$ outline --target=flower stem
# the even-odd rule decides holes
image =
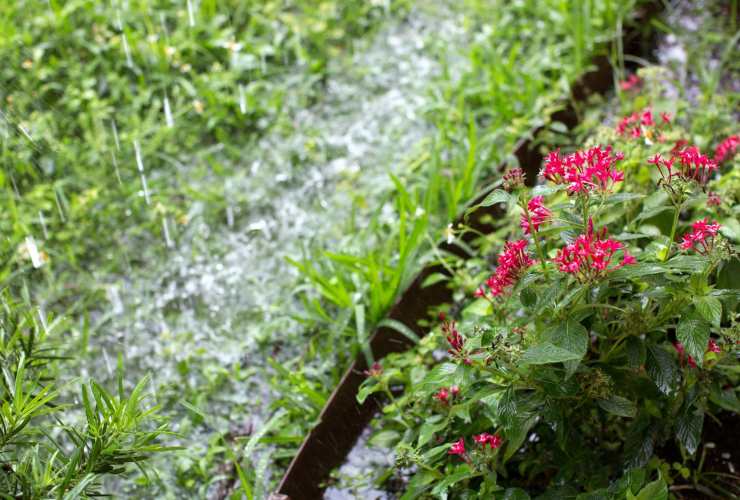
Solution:
[[[537,231],[534,227],[530,212],[525,207],[525,213],[526,211],[529,226],[535,245],[545,277],[545,278],[549,280],[548,270],[545,261],[545,256],[542,249],[538,238]]]
[[[662,258],[663,262],[667,261],[670,254],[671,250],[674,240],[678,222],[681,207],[680,203],[679,205],[676,205],[669,241],[667,250],[663,259]]]

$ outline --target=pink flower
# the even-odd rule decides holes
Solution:
[[[619,82],[619,85],[622,91],[628,91],[633,89],[637,89],[642,83],[640,77],[635,74],[631,74],[627,79]]]
[[[443,319],[442,329],[451,348],[448,351],[450,354],[461,353],[464,347],[464,339],[458,331],[456,327],[456,323],[453,321],[449,322]]]
[[[716,353],[720,353],[721,349],[717,344],[715,340],[710,338],[708,342],[707,351],[708,352]]]
[[[561,272],[572,274],[579,282],[592,282],[604,278],[608,273],[625,266],[635,264],[637,260],[625,250],[623,244],[615,240],[605,238],[607,229],[603,227],[600,233],[594,233],[592,220],[589,220],[589,226],[586,234],[579,235],[573,242],[560,249],[557,255],[553,260]],[[623,250],[623,258],[621,263],[613,263],[612,259],[619,250]]]
[[[685,354],[685,349],[682,343],[678,342],[674,342],[673,345],[674,349],[676,350],[678,354],[680,359],[682,360]]]
[[[714,238],[718,233],[721,227],[716,221],[709,223],[707,218],[693,222],[691,232],[684,234],[680,247],[683,251],[694,249],[700,254],[704,255],[708,254],[712,249],[714,244]]]
[[[543,196],[536,196],[529,201],[527,205],[527,212],[521,216],[520,225],[524,233],[528,235],[531,228],[529,222],[528,213],[531,218],[534,231],[537,231],[542,224],[552,216],[552,212],[543,205]]]
[[[464,439],[461,437],[459,440],[453,443],[448,451],[448,455],[455,455],[464,456],[466,451],[465,446]]]
[[[478,435],[474,435],[473,438],[476,443],[480,444],[484,449],[487,444],[492,450],[494,450],[500,447],[502,443],[502,438],[497,434],[492,434],[484,432],[484,433]]]
[[[627,132],[634,139],[640,138],[644,133],[647,135],[650,128],[660,128],[661,125],[669,125],[671,120],[670,114],[664,112],[660,112],[661,122],[656,124],[652,110],[649,108],[645,108],[638,113],[636,112],[622,118],[618,123],[616,127],[616,132],[623,137]]]
[[[720,143],[716,148],[714,156],[714,160],[718,165],[734,155],[740,142],[740,135],[732,135],[727,138]]]
[[[372,377],[376,377],[380,376],[383,372],[383,369],[379,362],[374,362],[369,369],[370,370],[364,370],[363,373],[367,376]]]
[[[620,153],[613,155],[611,145],[604,148],[597,146],[584,151],[580,150],[561,157],[559,150],[549,153],[546,158],[542,175],[548,180],[556,184],[568,184],[568,190],[569,194],[578,193],[587,194],[594,190],[601,192],[609,192],[615,183],[624,181],[624,173],[614,168],[616,162],[623,159],[624,155]]]
[[[720,206],[722,202],[721,198],[718,194],[713,192],[709,192],[707,196],[708,196],[707,202],[707,206]]]
[[[648,109],[643,110],[640,117],[640,121],[641,125],[646,126],[654,126],[655,124],[652,112],[650,108],[646,108]]]
[[[510,192],[517,188],[523,187],[525,180],[525,174],[521,168],[513,168],[505,173],[503,177],[503,186],[505,190]]]
[[[692,180],[702,185],[707,183],[713,171],[717,170],[718,166],[716,162],[700,152],[696,146],[690,146],[678,152],[677,156],[680,162],[681,169],[678,175],[687,180]]]
[[[444,404],[447,404],[449,400],[449,396],[450,394],[447,388],[441,388],[438,392],[433,395],[433,398]]]
[[[679,357],[679,362],[682,367],[684,366],[684,360],[686,355],[684,346],[679,342],[674,342],[673,345],[677,352]],[[689,355],[687,359],[688,365],[692,368],[696,368],[696,363],[693,357]]]
[[[536,262],[530,258],[526,250],[528,244],[527,240],[521,240],[505,242],[504,249],[498,256],[498,266],[494,274],[487,279],[485,283],[489,290],[489,293],[494,297],[502,295],[508,287],[513,286],[526,269],[533,265]]]

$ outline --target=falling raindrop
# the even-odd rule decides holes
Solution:
[[[166,24],[164,12],[160,12],[159,14],[161,27],[164,33],[167,40],[169,39],[169,33]]]
[[[46,319],[46,315],[43,310],[43,309],[40,305],[37,310],[37,311],[44,333],[48,335],[49,331],[48,326]]]
[[[35,241],[32,236],[27,236],[25,239],[25,246],[27,250],[31,260],[33,267],[37,269],[43,266],[43,261],[39,252]]]
[[[142,184],[142,188],[144,193],[146,204],[150,206],[150,197],[147,183],[145,175],[144,170],[140,147],[138,141],[134,140],[133,143],[135,151],[135,155],[137,166],[139,171]]]
[[[10,174],[11,184],[12,184],[14,192],[17,198],[20,198],[21,196],[19,192],[15,179],[11,172]]]
[[[227,223],[228,227],[233,227],[234,223],[234,214],[233,207],[229,204],[226,208],[226,215]]]
[[[246,99],[244,90],[244,86],[241,84],[239,86],[239,108],[242,114],[246,114]]]
[[[129,68],[133,68],[133,63],[130,50],[125,32],[123,33],[122,34],[122,42],[125,55],[126,59],[126,63]]]
[[[117,161],[116,157],[115,152],[111,151],[111,156],[116,176],[117,180],[118,180],[119,186],[123,186]]]
[[[25,137],[36,147],[36,143],[28,131],[22,124],[18,123],[17,126],[18,128]]]
[[[164,236],[167,249],[168,248],[172,248],[173,246],[173,242],[170,235],[168,224],[166,217],[162,217],[163,232]]]
[[[115,120],[111,120],[111,126],[114,139],[114,141],[117,151],[121,151],[119,137]]]
[[[102,351],[104,359],[109,376],[112,376],[113,372],[108,354],[106,349],[104,347]]]
[[[157,398],[157,394],[156,385],[153,380],[154,377],[153,376],[149,378],[150,387],[151,395],[156,401]]]
[[[118,315],[122,314],[125,310],[122,302],[120,296],[119,290],[117,285],[111,285],[107,287],[106,292],[107,297],[113,308],[113,314]]]
[[[116,10],[116,18],[114,22],[117,30],[122,31],[123,27],[120,10]]]
[[[163,100],[163,105],[166,125],[171,128],[174,126],[174,122],[173,117],[171,112],[170,103],[166,91]]]
[[[187,0],[187,6],[189,22],[190,27],[194,27],[195,26],[195,22],[194,13],[192,2],[191,0]]]
[[[48,234],[47,227],[46,225],[42,210],[38,212],[39,219],[42,229],[44,235],[44,239],[48,239]]]
[[[60,198],[59,190],[61,189],[60,187],[56,187],[54,191],[55,197],[55,201],[60,217],[60,218],[63,223],[66,222],[66,217],[64,213],[62,200]]]

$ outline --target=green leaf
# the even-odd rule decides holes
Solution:
[[[704,320],[690,316],[681,318],[676,329],[676,333],[678,341],[683,344],[688,354],[692,356],[698,365],[702,365],[704,355],[710,335],[709,326]]]
[[[696,408],[693,412],[689,411],[682,413],[676,421],[676,435],[678,440],[686,449],[689,454],[694,455],[700,443],[704,417],[704,412]]]
[[[450,280],[450,276],[442,273],[432,273],[423,280],[421,287],[424,288],[433,285],[442,281]]]
[[[515,418],[513,420],[513,425],[505,433],[505,451],[503,459],[505,463],[513,456],[523,443],[529,431],[536,422],[538,418],[534,417],[527,418],[529,419]]]
[[[419,384],[418,389],[419,391],[429,393],[443,387],[454,385],[454,377],[457,369],[457,365],[453,363],[443,363],[433,368]]]
[[[666,268],[660,265],[652,263],[639,263],[632,265],[628,265],[613,272],[610,276],[611,279],[632,279],[644,276],[662,274],[666,272]]]
[[[376,392],[379,392],[383,387],[378,383],[368,383],[362,385],[359,389],[356,397],[358,404],[363,404],[367,398],[367,397]]]
[[[678,374],[678,370],[674,359],[666,350],[659,346],[655,345],[651,345],[648,349],[646,359],[646,367],[649,375],[660,391],[667,395],[673,392]]]
[[[526,307],[532,307],[536,305],[537,301],[537,295],[535,291],[531,288],[524,288],[520,293],[520,300],[522,304]]]
[[[543,332],[543,340],[552,344],[557,347],[564,349],[578,355],[578,360],[585,355],[588,348],[588,332],[584,326],[574,319],[567,319],[566,321],[557,324],[549,328]]]
[[[714,326],[719,327],[722,315],[722,304],[720,300],[713,296],[707,295],[705,296],[701,296],[694,298],[694,305],[697,311],[702,317],[704,319]]]
[[[627,498],[631,500],[667,500],[668,494],[667,486],[664,480],[660,476],[657,480],[647,484],[636,496],[628,491]]]
[[[599,406],[606,411],[613,414],[624,417],[635,417],[637,409],[635,404],[631,401],[623,397],[617,395],[613,395],[608,399],[602,399],[598,401]]]
[[[582,356],[580,355],[546,342],[528,349],[521,358],[521,362],[526,365],[529,364],[544,364],[568,361],[571,360],[579,360]]]
[[[646,196],[644,194],[621,192],[610,195],[605,201],[606,204],[619,204],[638,199],[642,199]]]
[[[435,433],[445,428],[448,423],[446,419],[441,419],[437,422],[427,422],[422,425],[419,431],[419,435],[418,439],[417,446],[421,447],[427,443],[431,440]]]
[[[436,496],[445,492],[451,486],[458,482],[474,476],[475,472],[471,471],[468,465],[465,464],[458,467],[456,471],[450,474],[445,475],[444,479],[437,483],[431,493]]]
[[[399,321],[395,320],[391,318],[386,318],[378,323],[378,327],[387,327],[392,329],[403,335],[413,342],[418,343],[420,339],[418,335],[410,328],[405,324]]]
[[[509,488],[505,490],[502,500],[530,500],[530,495],[524,490],[520,488]]]
[[[505,191],[500,189],[497,189],[488,194],[484,200],[478,205],[481,207],[486,207],[494,205],[500,203],[510,203],[512,200],[512,195]]]
[[[391,448],[397,443],[400,438],[400,434],[396,431],[392,430],[385,430],[373,435],[370,439],[369,442],[370,445],[384,448]]]

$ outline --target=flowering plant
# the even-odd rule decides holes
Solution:
[[[482,240],[479,266],[450,263],[456,271],[452,284],[462,290],[458,303],[438,318],[439,332],[425,337],[414,351],[385,359],[383,374],[366,382],[362,397],[378,388],[403,385],[403,396],[390,394],[381,424],[386,442],[395,443],[398,468],[408,481],[407,496],[442,496],[494,498],[529,498],[527,494],[555,491],[570,498],[586,492],[592,498],[665,498],[666,486],[694,474],[687,467],[698,460],[706,414],[717,420],[740,411],[737,389],[738,300],[737,178],[731,174],[734,142],[717,137],[717,158],[709,158],[694,144],[675,142],[685,133],[666,111],[656,120],[651,108],[628,115],[614,129],[591,139],[595,143],[566,154],[557,149],[546,156],[539,185],[530,191],[522,186],[520,170],[509,172],[487,200],[505,204],[511,216],[507,227]],[[709,203],[708,187],[721,191],[720,202]],[[667,465],[674,458],[678,468]]]

